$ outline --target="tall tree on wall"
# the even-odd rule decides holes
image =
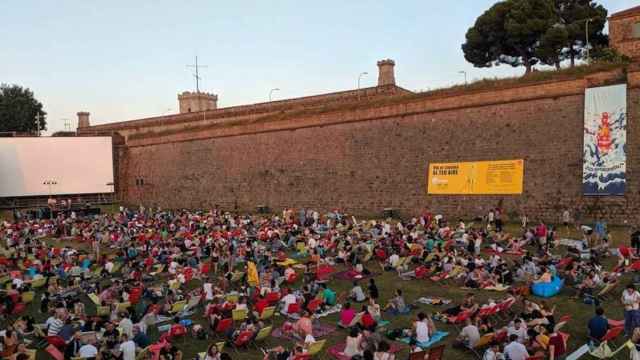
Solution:
[[[608,36],[603,32],[607,19],[608,12],[606,8],[594,1],[586,0],[554,0],[554,4],[555,10],[558,16],[558,22],[565,30],[567,35],[566,42],[562,47],[563,56],[561,60],[568,59],[572,68],[575,66],[576,60],[586,59],[586,32],[588,29],[588,34],[590,47],[597,49],[608,46]]]
[[[556,21],[557,17],[554,11],[552,0],[508,0],[495,4],[478,18],[473,26],[467,31],[466,40],[462,47],[466,60],[478,67],[490,67],[494,65],[507,64],[515,67],[524,65],[527,73],[531,72],[532,68],[539,60],[536,54],[536,49],[541,38]]]
[[[0,132],[35,132],[38,127],[37,121],[38,113],[40,116],[40,130],[46,130],[46,113],[43,109],[43,105],[35,98],[33,93],[30,89],[15,85],[0,84]]]
[[[501,64],[507,64],[515,67],[524,65],[527,73],[531,72],[533,65],[540,63],[560,68],[560,64],[568,59],[573,67],[576,60],[583,59],[586,54],[586,22],[589,18],[589,42],[592,48],[600,48],[608,44],[608,37],[602,33],[607,15],[607,10],[596,2],[587,0],[506,0],[497,3],[480,16],[466,34],[466,41],[462,46],[465,59],[477,67],[489,67]]]

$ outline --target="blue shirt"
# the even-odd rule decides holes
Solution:
[[[596,339],[601,339],[606,333],[608,329],[608,320],[604,316],[600,316],[596,315],[589,321],[588,326],[590,336]]]

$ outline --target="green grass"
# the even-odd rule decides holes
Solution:
[[[429,280],[419,280],[405,281],[399,280],[395,272],[386,272],[375,278],[380,290],[380,305],[385,304],[397,288],[402,289],[408,302],[412,302],[421,296],[441,296],[459,302],[468,291],[454,286],[433,282]],[[571,335],[568,349],[573,350],[584,344],[587,338],[586,324],[592,315],[594,308],[572,298],[573,291],[565,288],[560,295],[547,300],[549,304],[556,307],[557,318],[568,313],[573,317],[563,330]],[[458,333],[453,326],[436,322],[437,329],[451,333],[442,343],[446,344],[445,359],[472,359],[474,354],[454,349],[450,345]],[[408,315],[384,318],[392,321],[388,328],[402,328],[409,327],[411,322],[419,311],[430,313],[441,311],[447,306],[437,306],[420,305]],[[184,353],[184,359],[192,359],[200,352],[204,351],[212,341],[199,340],[190,336],[185,339],[177,339],[177,345]],[[623,310],[618,300],[622,288],[630,279],[630,275],[625,275],[613,294],[614,299],[603,305],[609,318],[622,319]],[[233,349],[227,348],[233,358],[252,359],[262,359],[262,353],[254,349],[241,351],[237,355]],[[507,294],[480,290],[474,290],[478,303],[484,303],[489,299],[500,299]],[[39,295],[28,309],[28,313],[39,321],[45,321],[46,315],[39,312]],[[339,293],[350,289],[352,285],[350,281],[332,280],[329,286]],[[329,346],[345,340],[346,330],[338,330],[327,338]],[[614,241],[619,242],[625,239],[626,230],[622,228],[612,228]],[[85,303],[87,314],[95,314],[95,306],[84,294],[81,299]],[[289,342],[273,338],[265,345],[269,347],[279,345],[292,345]],[[321,319],[322,323],[336,324],[338,315],[334,314]],[[191,317],[196,323],[203,323],[201,309]],[[155,328],[149,328],[149,334],[152,340],[156,340],[159,334]],[[615,264],[615,258],[607,258],[605,262],[607,271]],[[376,263],[371,262],[366,266],[375,271],[381,271]],[[199,281],[195,280],[188,284],[188,289],[202,285]],[[283,317],[277,317],[274,325],[278,326],[283,322]],[[406,349],[400,353],[399,358],[405,358],[408,353]],[[511,225],[507,228],[515,233],[517,226]],[[627,358],[627,353],[623,350],[619,358]],[[319,358],[330,358],[323,351]],[[572,230],[571,237],[576,238],[576,232]],[[520,311],[520,304],[516,304],[516,312]],[[501,321],[498,326],[506,325],[506,321]],[[557,251],[565,251],[562,246]],[[58,240],[47,240],[54,243]],[[38,358],[44,358],[42,353]],[[533,297],[539,301],[543,299]]]

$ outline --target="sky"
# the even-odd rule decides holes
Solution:
[[[274,88],[273,99],[284,99],[357,88],[358,74],[368,72],[361,80],[361,87],[375,86],[377,81],[377,60],[390,58],[396,61],[396,84],[414,92],[464,83],[464,70],[470,82],[475,79],[521,75],[525,69],[504,66],[488,69],[475,68],[464,60],[461,48],[466,31],[496,0],[316,1],[213,1],[114,0],[107,2],[58,0],[3,0],[0,15],[0,83],[16,84],[30,88],[48,113],[48,133],[65,129],[65,121],[75,130],[78,111],[90,111],[92,124],[129,120],[178,112],[177,93],[195,89],[193,71],[185,65],[193,64],[195,56],[207,68],[201,68],[200,90],[217,94],[219,108],[268,101],[270,90]],[[601,0],[610,14],[638,5],[637,0]]]

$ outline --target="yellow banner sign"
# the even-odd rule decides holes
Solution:
[[[485,161],[452,163],[434,163],[429,165],[427,190],[428,194],[476,194],[487,195],[510,194],[521,194],[523,190],[523,183],[524,161],[520,159],[514,160]]]

